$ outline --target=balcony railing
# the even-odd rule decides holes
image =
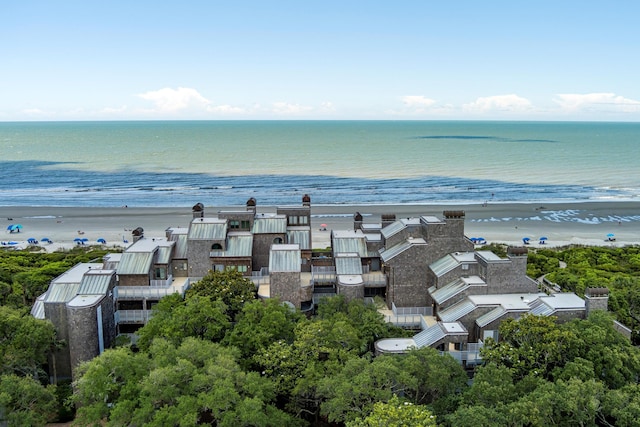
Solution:
[[[119,310],[114,313],[115,323],[118,324],[122,324],[141,323],[146,324],[151,317],[153,313],[149,310]]]

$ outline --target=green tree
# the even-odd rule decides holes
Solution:
[[[468,380],[467,374],[458,362],[451,357],[442,355],[433,348],[425,347],[425,348],[410,350],[408,354],[400,358],[401,370],[408,375],[410,379],[405,385],[405,397],[415,404],[426,405],[431,405],[444,398],[449,399],[465,388]]]
[[[514,381],[531,374],[545,378],[550,378],[551,373],[556,367],[561,366],[572,357],[571,351],[575,346],[577,339],[573,332],[562,328],[557,324],[554,316],[545,317],[526,314],[517,320],[507,319],[499,326],[500,342],[488,340],[481,352],[483,359],[488,363],[495,363],[499,366],[503,366],[512,370]]]
[[[80,365],[78,369],[78,378],[74,383],[75,392],[71,399],[79,408],[76,415],[76,423],[80,425],[88,425],[97,424],[108,418],[112,410],[131,410],[136,407],[139,390],[138,382],[150,371],[151,361],[145,353],[133,353],[129,348],[121,347],[108,350],[97,357]]]
[[[206,340],[217,341],[222,339],[230,324],[225,304],[220,300],[214,300],[210,297],[202,296],[196,294],[185,300],[178,294],[174,294],[163,297],[153,309],[153,315],[147,324],[138,331],[138,345],[145,350],[154,339],[159,337],[168,339],[175,345],[179,345],[181,341],[188,337],[198,337]]]
[[[254,372],[245,373],[237,363],[238,351],[203,339],[188,337],[178,347],[163,339],[157,339],[152,342],[147,353],[134,354],[125,349],[110,350],[87,364],[83,375],[77,382],[78,421],[81,425],[100,423],[116,426],[125,425],[149,425],[153,426],[176,425],[183,426],[206,425],[229,426],[271,426],[296,425],[297,421],[274,406],[275,392],[273,384],[269,379]],[[126,380],[122,381],[119,374],[126,374]]]
[[[603,311],[595,311],[585,320],[575,320],[563,326],[567,330],[577,337],[573,345],[572,355],[588,360],[591,364],[594,374],[594,378],[604,382],[608,388],[614,389],[619,388],[631,383],[637,383],[640,370],[640,350],[613,328],[613,322],[611,314]]]
[[[55,386],[50,386],[44,387],[38,382],[30,377],[22,377],[12,374],[0,375],[0,424],[4,421],[10,426],[23,426],[27,427],[36,426],[43,426],[48,422],[54,420],[57,413],[57,405],[55,393]]]
[[[228,330],[223,343],[234,346],[241,350],[242,356],[241,363],[247,366],[255,366],[252,357],[276,341],[283,341],[289,344],[293,343],[295,337],[294,330],[298,322],[302,320],[303,316],[299,311],[293,310],[276,299],[256,300],[245,303],[237,317],[237,321],[233,328]]]
[[[30,376],[37,380],[46,377],[42,368],[47,361],[48,354],[57,344],[55,329],[52,322],[36,319],[23,311],[0,305],[0,373],[13,373],[23,376]]]
[[[379,356],[370,361],[363,358],[353,358],[347,361],[340,371],[321,380],[319,386],[319,393],[326,399],[321,405],[321,413],[326,416],[330,422],[343,422],[354,421],[359,418],[363,418],[372,411],[374,403],[382,401],[386,402],[395,394],[403,391],[403,385],[410,381],[409,375],[400,368],[398,359],[392,356]]]
[[[417,405],[407,401],[403,401],[394,395],[388,402],[378,402],[374,404],[372,412],[364,418],[357,419],[346,423],[346,427],[402,427],[406,426],[419,427],[437,427],[436,418],[425,406]]]
[[[227,269],[223,271],[211,271],[199,281],[193,284],[186,294],[186,300],[197,295],[220,300],[227,306],[227,313],[232,320],[245,303],[254,300],[257,294],[255,284],[236,270]]]

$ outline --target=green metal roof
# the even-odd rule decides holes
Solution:
[[[154,253],[150,252],[124,252],[117,268],[117,274],[121,275],[124,274],[147,274],[150,272],[153,260]]]

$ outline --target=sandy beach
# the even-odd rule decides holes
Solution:
[[[465,210],[465,234],[469,237],[482,237],[488,242],[505,243],[511,245],[522,245],[524,236],[530,238],[530,247],[540,247],[540,237],[547,237],[546,247],[554,247],[574,244],[589,245],[610,245],[619,246],[640,244],[640,202],[601,202],[537,204],[531,203],[513,203],[503,204],[490,202],[485,205],[339,205],[311,206],[313,247],[318,248],[329,246],[331,230],[353,229],[353,215],[357,212],[363,214],[364,222],[379,223],[381,214],[396,214],[397,218],[414,217],[424,215],[441,217],[444,210]],[[85,245],[96,245],[98,239],[104,239],[107,246],[126,246],[131,240],[131,231],[138,227],[143,227],[145,237],[164,237],[166,229],[172,227],[187,227],[192,217],[191,207],[179,207],[136,208],[130,207],[113,208],[23,207],[0,207],[0,216],[5,222],[4,234],[0,239],[4,243],[15,242],[14,247],[26,248],[29,237],[39,241],[38,245],[49,251],[72,247],[78,244],[74,239],[85,238]],[[237,210],[245,207],[212,207],[205,207],[205,216],[213,216],[220,210]],[[258,206],[258,212],[275,212],[276,207]],[[23,225],[19,232],[11,232],[6,228],[13,224]],[[50,244],[40,242],[45,237],[54,242]],[[608,234],[613,234],[614,242],[607,239]],[[326,224],[326,231],[321,230],[321,224]]]

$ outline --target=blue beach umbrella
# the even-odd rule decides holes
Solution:
[[[82,240],[81,238],[76,238],[72,241],[79,243],[83,241]]]
[[[106,240],[103,238],[98,238],[97,241],[97,243],[106,244]]]
[[[542,236],[544,237],[540,237],[539,239],[540,243],[544,244],[548,239],[549,238]]]
[[[47,237],[43,237],[45,238],[41,238],[41,242],[50,243],[51,243],[51,240]]]
[[[529,237],[525,237],[522,239],[524,244],[528,244],[529,243],[531,239]]]
[[[609,238],[616,236],[612,233],[610,233],[606,235],[608,236],[606,237],[610,237]]]
[[[29,244],[36,244],[39,242],[34,238],[31,238],[27,239],[27,241]]]

